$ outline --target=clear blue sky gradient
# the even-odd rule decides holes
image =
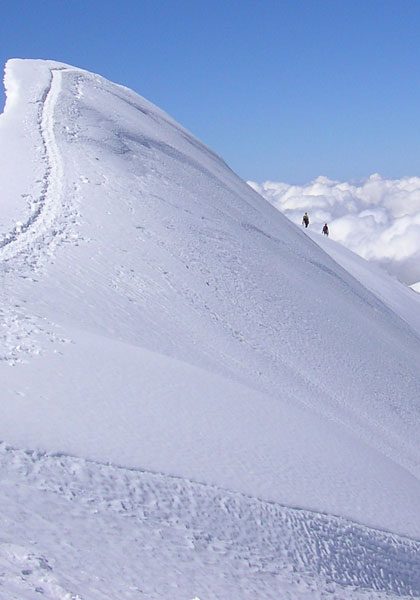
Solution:
[[[259,181],[270,179],[302,184],[321,174],[337,179],[358,180],[376,171],[389,178],[420,174],[420,0],[410,0],[43,0],[4,0],[1,9],[0,34],[0,59],[3,64],[10,57],[55,59],[99,73],[112,80],[129,86],[168,112],[224,158],[244,178]]]

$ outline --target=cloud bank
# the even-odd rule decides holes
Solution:
[[[311,228],[320,232],[325,221],[329,225],[331,237],[366,259],[379,263],[389,272],[408,285],[420,283],[420,177],[408,177],[396,180],[385,179],[376,173],[358,184],[334,181],[322,176],[303,186],[290,185],[285,183],[268,181],[261,184],[253,182],[247,183],[295,223],[300,224],[304,210],[309,213]]]

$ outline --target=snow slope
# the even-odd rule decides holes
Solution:
[[[324,223],[328,222],[332,238],[364,258],[376,263],[408,285],[418,282],[420,275],[420,177],[405,177],[393,180],[384,178],[377,173],[359,182],[334,181],[322,175],[302,186],[270,181],[261,184],[250,182],[251,187],[260,193],[294,222],[300,225],[304,211],[309,211],[312,228],[321,231]]]
[[[412,289],[391,276],[380,267],[362,258],[339,243],[321,234],[309,230],[305,232],[338,263],[342,266],[398,315],[420,336],[420,296],[414,293]]]
[[[198,594],[189,585],[192,556],[197,556],[202,598],[371,597],[419,594],[420,446],[418,440],[420,404],[420,339],[415,325],[342,267],[241,180],[219,158],[164,113],[126,88],[113,84],[96,75],[51,61],[12,61],[7,62],[5,113],[0,117],[0,173],[2,173],[0,438],[10,446],[4,450],[2,471],[10,486],[1,498],[2,513],[11,515],[0,561],[7,573],[17,554],[32,564],[28,595],[38,586],[51,554],[68,584],[49,582],[49,597],[94,598],[91,577],[102,578],[110,597],[139,597],[130,586],[117,590],[113,571],[99,566],[89,552],[89,537],[100,547],[112,532],[115,550],[102,557],[102,564],[120,564],[122,554],[130,577],[141,577],[157,589],[142,592],[145,597],[188,598]],[[65,531],[71,536],[80,558],[66,564],[58,532],[59,514],[65,514]],[[139,495],[131,508],[133,490],[152,485],[154,497],[152,518],[147,507],[150,494]],[[19,497],[31,515],[25,514],[25,532],[14,525]],[[128,545],[116,532],[129,519],[134,538]],[[219,514],[220,496],[232,498],[235,507]],[[102,512],[101,494],[112,494],[111,514]],[[137,538],[153,553],[131,556]],[[190,527],[205,539],[196,546],[186,534]],[[18,448],[46,451],[46,456],[19,453]],[[51,511],[55,515],[47,529],[40,525]],[[360,556],[369,556],[369,567],[360,565]],[[265,511],[256,525],[254,511]],[[6,586],[18,585],[11,574]],[[220,577],[221,563],[230,573]],[[94,532],[93,513],[101,530]]]
[[[295,599],[348,598],[359,600],[385,600],[391,597],[417,597],[420,593],[419,560],[420,543],[358,525],[344,519],[292,509],[183,479],[137,472],[68,457],[48,456],[13,450],[2,445],[0,449],[2,536],[0,543],[0,597],[9,600],[32,600],[39,597],[67,600],[99,600],[120,598],[223,599]]]

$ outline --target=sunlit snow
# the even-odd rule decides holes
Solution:
[[[386,179],[376,174],[359,183],[350,183],[331,180],[326,177],[319,177],[307,185],[300,186],[268,181],[261,184],[249,182],[251,186],[293,221],[300,225],[303,212],[309,211],[312,228],[320,232],[324,222],[328,222],[331,237],[365,258],[383,266],[402,281],[409,284],[417,283],[420,278],[420,177],[407,177],[395,180]]]
[[[6,67],[6,86],[13,96],[0,120],[0,171],[3,175],[0,224],[1,297],[0,364],[1,387],[0,450],[2,536],[0,542],[0,590],[8,599],[59,598],[101,600],[105,598],[228,599],[387,598],[420,595],[420,446],[419,442],[420,346],[417,294],[351,255],[322,249],[326,242],[296,227],[240,179],[217,156],[163,112],[133,92],[95,75],[60,63],[13,60]]]

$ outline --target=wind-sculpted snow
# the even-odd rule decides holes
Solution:
[[[215,598],[285,598],[290,600],[304,598],[383,599],[395,596],[419,597],[420,593],[420,542],[373,530],[340,518],[293,509],[229,491],[179,478],[106,466],[75,458],[22,452],[0,445],[0,467],[4,482],[0,494],[0,508],[5,525],[0,544],[0,589],[12,599],[12,590],[20,600],[33,598],[36,592],[50,598],[88,599],[119,598]],[[39,535],[42,527],[42,549],[34,542]],[[14,536],[14,544],[3,542],[8,533]]]
[[[212,593],[212,580],[223,581],[212,567],[203,595],[266,598],[278,596],[277,575],[265,577],[262,589],[251,577],[276,561],[275,542],[263,550],[280,505],[305,509],[296,513],[284,508],[288,516],[299,514],[299,523],[287,537],[301,539],[322,579],[301,559],[291,557],[288,568],[311,581],[289,598],[322,597],[326,579],[362,594],[409,594],[419,589],[412,570],[412,541],[397,536],[420,537],[420,451],[418,434],[420,385],[420,340],[412,306],[397,287],[384,298],[381,284],[366,286],[333,260],[321,248],[233,174],[221,160],[163,112],[129,90],[90,73],[51,61],[9,61],[6,80],[14,95],[0,119],[0,173],[6,173],[0,223],[3,241],[0,253],[2,328],[0,332],[2,393],[0,409],[0,436],[9,444],[161,473],[172,502],[185,492],[166,483],[170,474],[185,482],[203,482],[213,503],[220,503],[219,490],[226,488],[244,512],[245,542],[260,535],[250,515],[262,506],[278,507],[263,513],[261,543],[244,562],[249,570],[244,588],[238,592],[234,565],[223,592]],[[208,546],[188,545],[180,531],[171,532],[184,560],[165,547],[165,536],[150,530],[139,562],[168,561],[158,578],[164,587],[174,581],[166,574],[175,570],[191,581],[194,565],[190,558]],[[4,564],[23,561],[29,588],[55,558],[33,551],[28,559],[11,527],[5,539]],[[71,583],[81,564],[73,554],[67,581],[50,580],[50,595],[76,594]],[[116,523],[106,520],[104,538],[110,534],[133,574],[136,566],[124,551],[124,533],[114,533]],[[54,521],[64,506],[59,500],[45,545],[58,555]],[[78,522],[91,522],[80,491]],[[109,469],[103,486],[113,489],[117,471]],[[145,592],[146,597],[180,597],[163,590]],[[162,513],[169,523],[177,518],[171,503]],[[199,501],[199,486],[192,484],[190,502]],[[219,513],[203,528],[212,536]],[[131,591],[124,588],[127,598],[140,593],[137,579]],[[229,564],[236,564],[236,549],[232,551]],[[393,532],[384,539],[377,529]],[[109,564],[104,546],[100,559]],[[351,527],[351,542],[343,541]],[[191,599],[201,593],[190,588]]]
[[[310,183],[302,186],[269,181],[262,183],[249,182],[252,187],[260,193],[294,222],[300,224],[304,210],[310,212],[311,227],[320,232],[324,223],[328,221],[331,236],[348,248],[367,259],[380,264],[402,281],[409,284],[416,283],[420,277],[420,177],[407,177],[397,180],[384,179],[376,173],[359,184],[335,181],[320,176]]]

